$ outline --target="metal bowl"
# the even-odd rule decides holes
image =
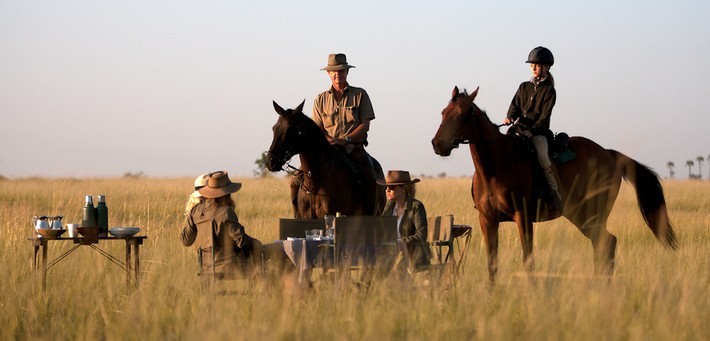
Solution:
[[[140,232],[141,229],[137,227],[114,227],[109,229],[109,233],[115,237],[120,238],[129,238]]]
[[[36,229],[37,233],[41,235],[43,238],[50,239],[55,239],[59,238],[62,234],[66,232],[66,230],[64,229]]]
[[[98,238],[99,234],[99,228],[97,227],[77,227],[77,231],[83,236],[86,238]]]

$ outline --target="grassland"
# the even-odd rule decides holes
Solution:
[[[88,340],[159,339],[182,340],[227,338],[291,340],[314,339],[422,339],[643,340],[710,340],[710,181],[672,181],[664,183],[671,216],[682,248],[675,252],[664,249],[653,237],[638,212],[632,189],[625,184],[610,220],[609,230],[619,237],[616,275],[610,280],[590,279],[593,270],[591,244],[565,219],[536,225],[535,246],[536,272],[547,275],[530,278],[522,276],[521,252],[515,226],[508,224],[501,225],[500,280],[492,289],[488,284],[483,245],[477,225],[477,215],[469,197],[469,179],[424,179],[418,186],[418,197],[425,203],[429,215],[454,214],[456,222],[474,226],[474,235],[462,276],[456,287],[403,289],[395,284],[376,286],[369,292],[339,291],[325,284],[297,294],[283,291],[279,285],[241,281],[225,284],[239,293],[213,298],[200,289],[194,250],[181,246],[178,237],[184,218],[184,204],[193,179],[6,179],[0,181],[0,339],[84,339]],[[33,235],[31,216],[44,214],[65,216],[64,223],[79,222],[84,194],[107,195],[112,226],[141,226],[147,239],[141,250],[142,281],[138,290],[127,291],[121,269],[84,246],[49,270],[46,293],[38,290],[31,268],[32,248],[26,238]],[[251,235],[267,243],[277,238],[278,218],[291,216],[286,179],[280,178],[242,179],[243,189],[235,195],[240,220]],[[50,260],[70,248],[72,243],[50,244]],[[124,251],[121,243],[100,243],[100,247],[118,256]]]

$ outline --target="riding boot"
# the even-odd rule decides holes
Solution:
[[[551,166],[543,170],[549,185],[551,192],[552,190],[553,197],[552,208],[555,210],[562,210],[562,198],[556,177],[554,170],[552,166]]]

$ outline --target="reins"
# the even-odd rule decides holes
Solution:
[[[460,136],[455,136],[451,142],[454,148],[458,148],[459,144],[472,144],[472,139],[466,139]],[[487,140],[481,139],[474,139],[480,143],[487,143],[500,141],[502,138]],[[474,119],[473,104],[468,111],[468,118]],[[498,124],[493,124],[491,121],[491,124],[495,125],[497,130],[504,126],[508,126],[504,123]],[[443,126],[443,122],[440,126],[441,127]]]

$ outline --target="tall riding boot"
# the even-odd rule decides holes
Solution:
[[[562,210],[562,198],[561,194],[556,177],[555,173],[552,166],[545,169],[544,168],[544,172],[550,188],[553,193],[553,199],[552,208],[556,210]]]

